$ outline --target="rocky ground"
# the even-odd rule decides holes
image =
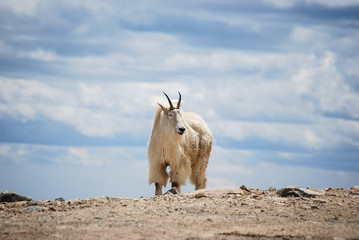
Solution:
[[[269,239],[290,239],[294,238],[303,239],[308,238],[319,239],[359,239],[359,186],[348,189],[309,190],[296,187],[288,188],[278,191],[272,188],[267,190],[249,189],[244,186],[240,188],[228,187],[202,190],[186,194],[177,195],[169,194],[157,197],[133,199],[124,198],[98,197],[79,200],[33,201],[0,202],[0,239],[245,239],[250,238]]]

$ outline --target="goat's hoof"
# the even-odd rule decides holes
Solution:
[[[179,192],[177,188],[178,187],[174,187],[172,188],[165,193],[165,195],[168,194],[179,194]]]

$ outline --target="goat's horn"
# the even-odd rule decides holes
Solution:
[[[164,92],[163,92],[166,97],[167,98],[170,105],[170,110],[176,109],[173,107],[173,105],[170,99],[166,93]]]
[[[181,105],[181,96],[180,92],[178,92],[179,96],[179,99],[177,105],[177,109],[179,109]]]

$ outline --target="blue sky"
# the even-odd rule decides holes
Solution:
[[[81,1],[14,0],[0,2],[0,190],[12,190],[41,199],[61,197],[68,199],[105,195],[123,197],[153,196],[154,186],[147,185],[147,166],[146,147],[154,115],[153,98],[165,91],[175,100],[178,91],[182,92],[184,110],[198,112],[206,120],[214,135],[214,146],[207,173],[209,187],[232,185],[256,188],[281,187],[292,184],[317,188],[336,187],[348,188],[359,183],[359,3],[355,1],[308,0],[304,1],[101,1]],[[183,191],[193,191],[193,186],[187,185]]]

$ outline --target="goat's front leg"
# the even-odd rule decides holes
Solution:
[[[162,184],[158,183],[155,183],[155,195],[157,196],[158,195],[162,195],[162,186],[163,188]]]

